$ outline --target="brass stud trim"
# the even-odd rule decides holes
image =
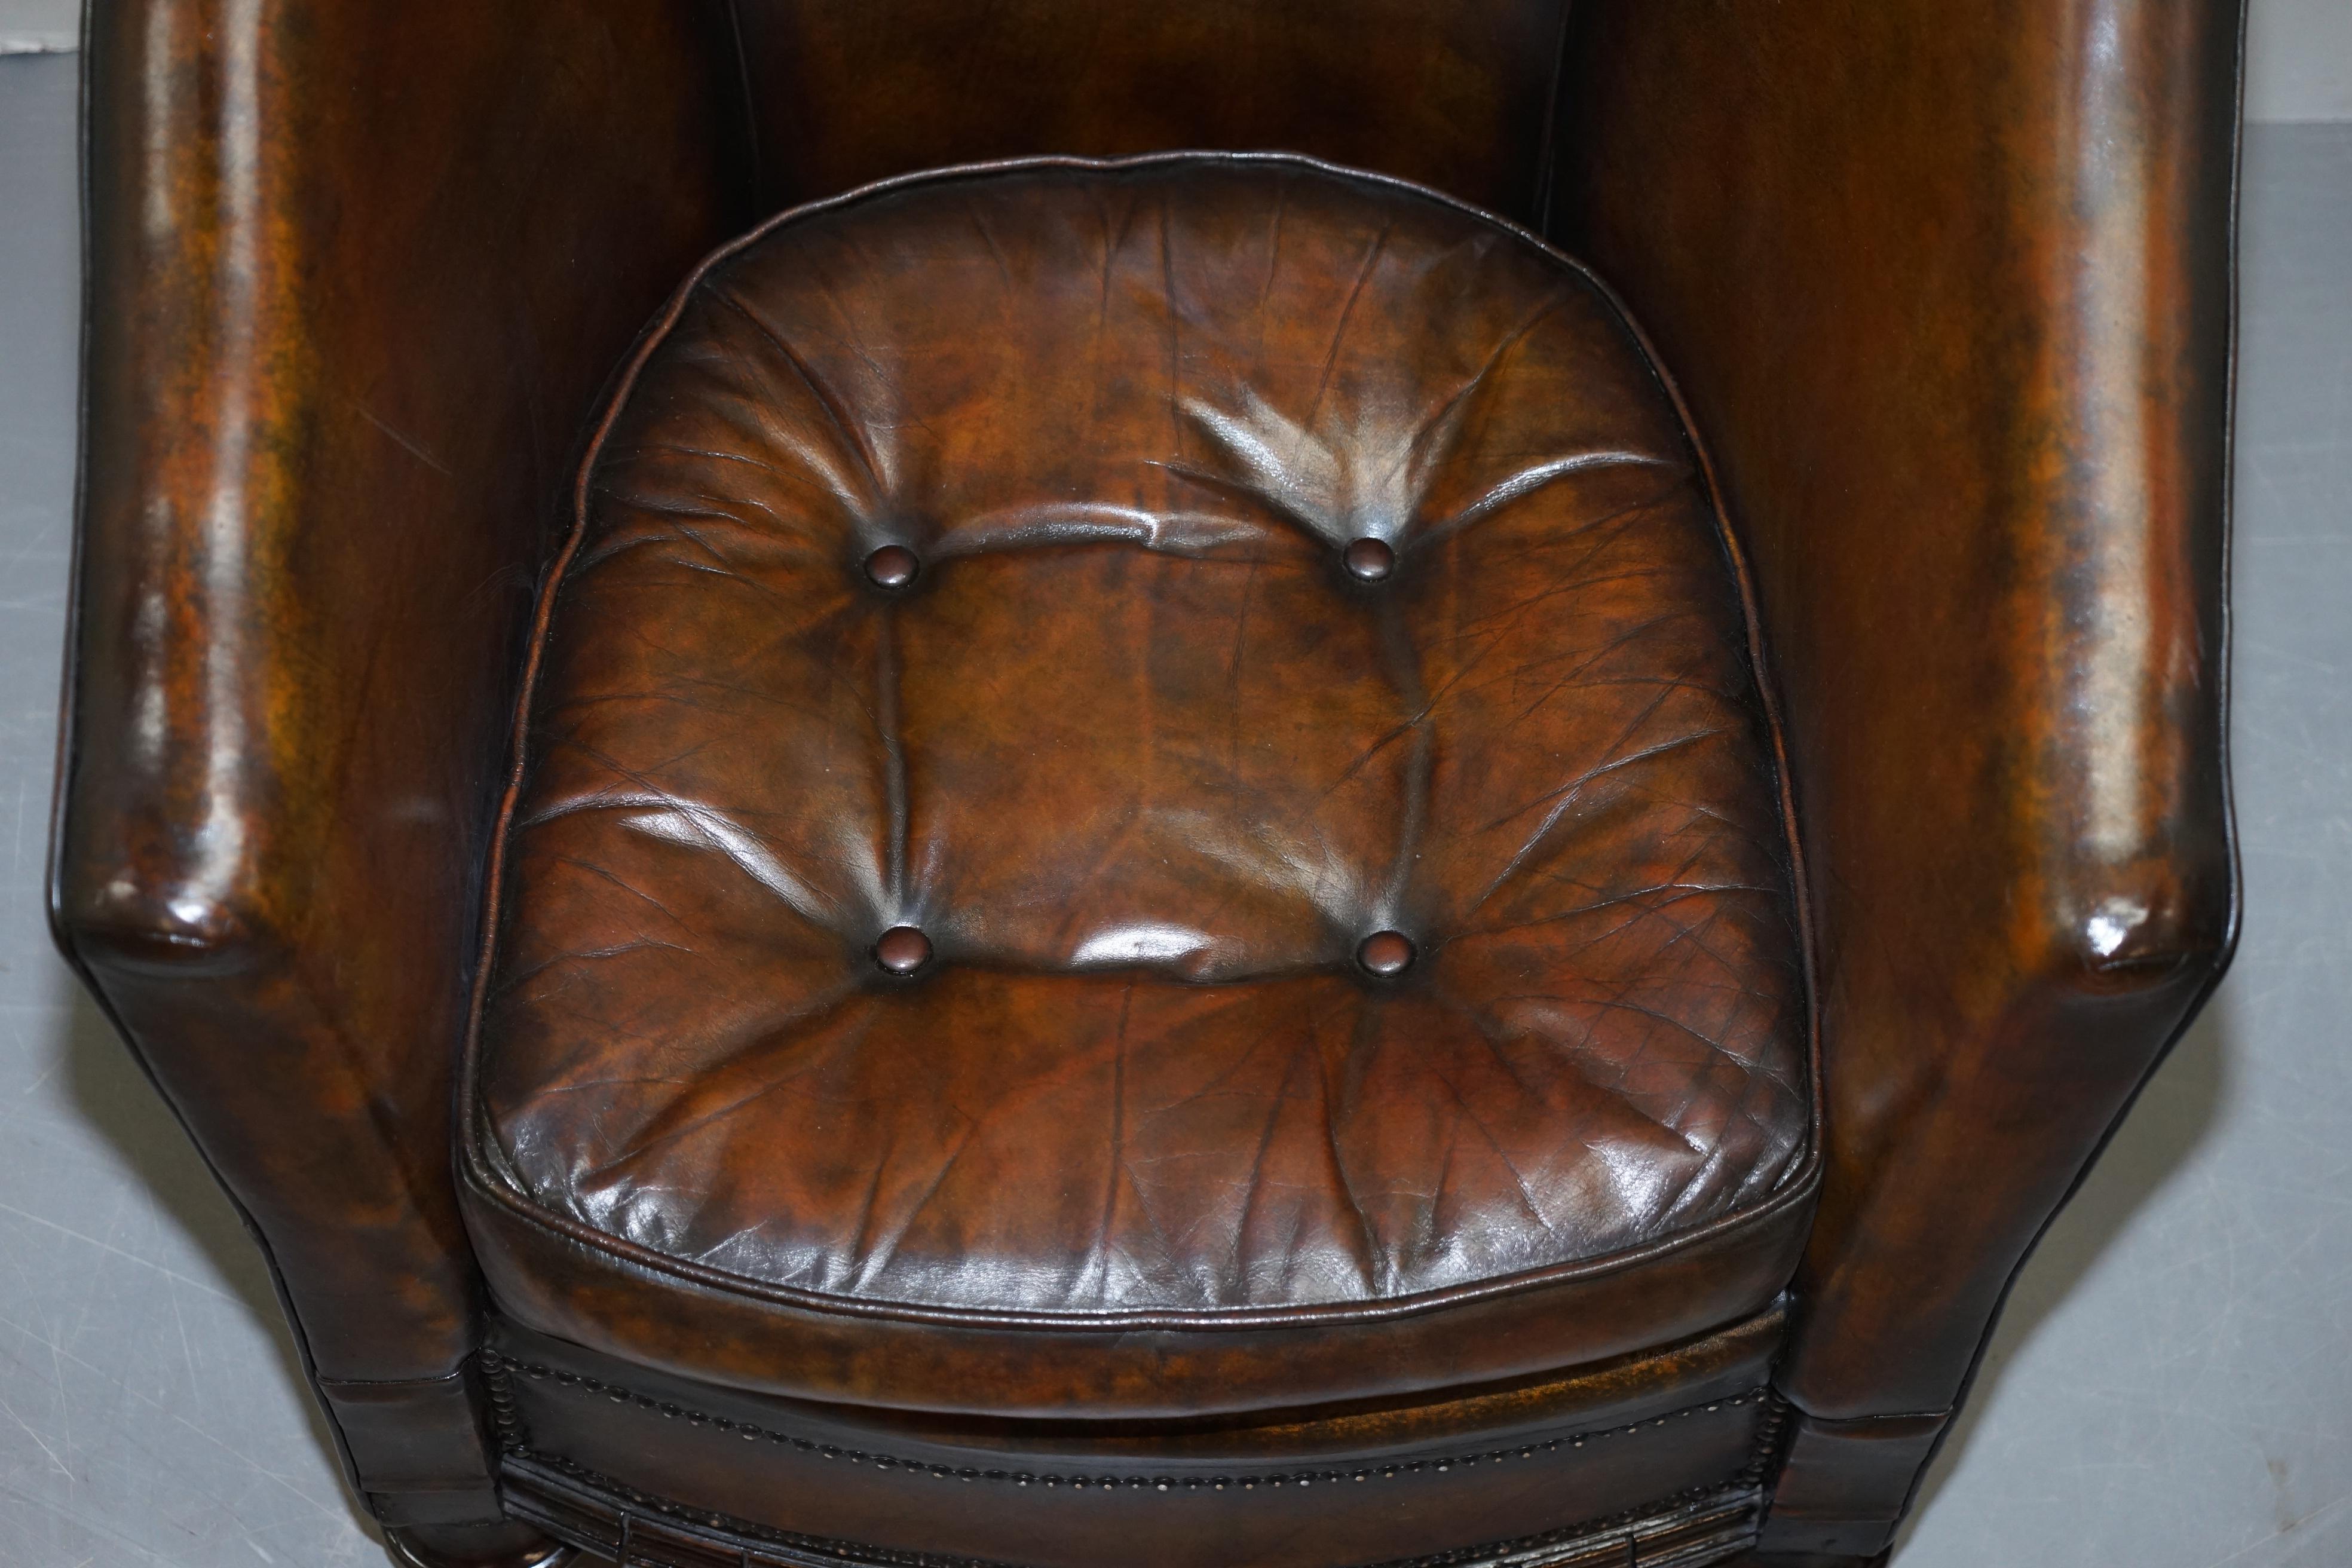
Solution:
[[[1531,1460],[1539,1454],[1579,1449],[1591,1443],[1666,1426],[1690,1415],[1755,1405],[1767,1405],[1759,1442],[1776,1436],[1781,1406],[1767,1387],[1630,1424],[1463,1453],[1338,1468],[1178,1476],[1126,1476],[955,1467],[876,1451],[844,1447],[702,1412],[583,1375],[484,1352],[483,1363],[496,1410],[513,1410],[510,1378],[517,1374],[699,1426],[756,1441],[771,1442],[824,1459],[962,1482],[979,1481],[1080,1491],[1128,1489],[1202,1494],[1226,1489],[1394,1480],[1408,1476],[1448,1473],[1455,1468]],[[501,1415],[499,1436],[511,1453],[528,1448],[519,1418],[510,1424]],[[1759,1479],[1770,1451],[1767,1447],[1748,1468]]]

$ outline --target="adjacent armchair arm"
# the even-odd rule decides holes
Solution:
[[[467,1375],[478,1287],[450,1177],[451,1072],[476,923],[476,879],[503,746],[520,627],[575,438],[612,364],[695,258],[730,227],[722,68],[694,7],[625,0],[580,6],[447,0],[127,0],[93,8],[86,58],[87,318],[82,499],[51,907],[58,939],[186,1125],[267,1250],[357,1484],[388,1523],[494,1516]]]
[[[2157,1061],[2221,973],[2235,934],[2234,884],[2223,759],[2224,590],[2239,7],[2235,0],[2003,0],[1963,14],[1907,0],[1580,0],[1565,80],[1551,229],[1622,289],[1682,385],[1756,572],[1772,678],[1784,708],[1818,930],[1830,1176],[1801,1286],[1804,1319],[1780,1377],[1800,1414],[1767,1544],[1781,1551],[1867,1555],[1882,1549],[1970,1374],[2011,1277]]]

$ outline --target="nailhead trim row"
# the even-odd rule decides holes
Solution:
[[[614,1508],[627,1551],[634,1507],[643,1518],[723,1533],[753,1545],[729,1545],[751,1568],[753,1546],[761,1543],[790,1552],[802,1563],[813,1560],[850,1568],[1017,1568],[1001,1562],[874,1546],[782,1531],[714,1511],[694,1510],[645,1492],[565,1458],[525,1450],[508,1456],[515,1464],[559,1475]],[[1591,1544],[1612,1552],[1622,1544],[1633,1563],[1643,1538],[1690,1521],[1666,1518],[1711,1503],[1731,1517],[1722,1541],[1690,1543],[1711,1548],[1706,1558],[1752,1543],[1763,1499],[1756,1488],[1737,1481],[1731,1486],[1693,1488],[1642,1507],[1549,1531],[1372,1564],[1368,1568],[1482,1568],[1548,1548]],[[509,1469],[509,1480],[530,1485],[530,1469]],[[633,1554],[622,1568],[635,1568],[639,1561]]]
[[[1068,1474],[946,1466],[866,1450],[829,1445],[693,1410],[585,1375],[510,1359],[486,1348],[479,1355],[503,1448],[522,1452],[527,1442],[513,1398],[510,1376],[515,1373],[572,1388],[752,1441],[769,1441],[824,1458],[970,1483],[979,1481],[1055,1489],[1202,1493],[1322,1484],[1349,1484],[1517,1460],[1664,1426],[1693,1415],[1762,1403],[1768,1406],[1759,1436],[1758,1456],[1739,1479],[1754,1485],[1776,1448],[1783,1406],[1767,1387],[1632,1424],[1528,1444],[1387,1464],[1255,1474],[1156,1477]]]
[[[1739,1484],[1761,1489],[1777,1475],[1783,1450],[1790,1407],[1776,1390],[1769,1387],[1760,1391],[1766,1404],[1748,1463],[1738,1478]]]

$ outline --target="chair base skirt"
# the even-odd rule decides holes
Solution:
[[[502,1452],[501,1502],[509,1516],[628,1568],[860,1564],[872,1568],[1696,1568],[1737,1557],[1754,1545],[1787,1412],[1767,1384],[1786,1321],[1778,1310],[1690,1342],[1521,1384],[1465,1391],[1425,1402],[1269,1413],[1242,1420],[1043,1422],[931,1415],[781,1399],[696,1383],[501,1322],[482,1363]]]
[[[510,1514],[619,1568],[1024,1568],[1000,1561],[903,1550],[796,1535],[658,1500],[560,1459],[525,1454],[508,1458],[505,1503]],[[1760,1488],[1740,1485],[1665,1501],[1638,1512],[1537,1535],[1383,1562],[1370,1568],[1701,1568],[1727,1562],[1754,1546],[1763,1507]]]

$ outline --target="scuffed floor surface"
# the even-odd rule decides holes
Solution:
[[[2249,906],[2243,947],[2222,996],[2179,1052],[2021,1281],[1969,1421],[1939,1466],[1900,1568],[2053,1563],[2088,1568],[2341,1568],[2352,1551],[2352,1155],[2340,1131],[2352,1116],[2340,1022],[2352,1009],[2342,914],[2352,878],[2352,126],[2257,128],[2249,146],[2238,525],[2236,734]],[[0,809],[14,823],[0,897],[0,1563],[9,1568],[323,1568],[385,1561],[343,1496],[255,1253],[169,1117],[50,953],[39,900],[72,484],[75,268],[72,57],[0,58]]]

